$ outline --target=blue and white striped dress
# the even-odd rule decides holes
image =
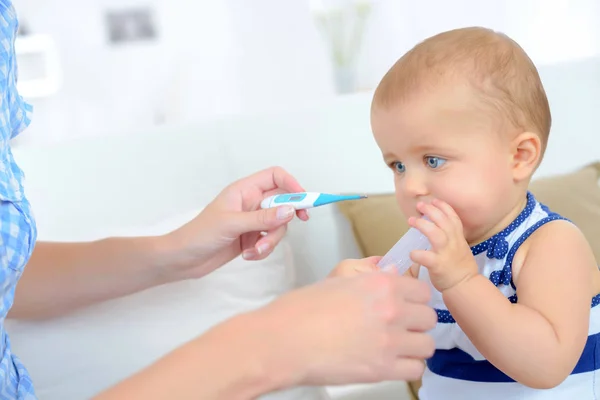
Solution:
[[[18,24],[15,11],[10,1],[0,0],[0,181],[0,400],[30,400],[36,398],[33,386],[28,373],[19,360],[12,352],[9,338],[4,327],[5,318],[13,303],[16,285],[32,252],[37,234],[29,203],[25,197],[22,184],[23,174],[15,162],[10,147],[10,140],[27,127],[30,121],[31,106],[25,103],[17,91],[16,86],[17,73],[16,58],[14,46]]]
[[[419,393],[420,400],[496,400],[518,399],[553,400],[580,400],[597,399],[600,394],[600,307],[600,295],[596,295],[591,301],[591,312],[587,344],[579,361],[571,375],[557,387],[543,390],[530,388],[514,381],[486,360],[482,356],[452,317],[444,303],[441,294],[431,284],[426,268],[420,268],[419,279],[430,283],[433,295],[431,305],[436,309],[438,316],[437,326],[431,332],[436,342],[436,352],[427,362],[427,366]],[[486,241],[471,248],[479,267],[479,272],[490,279],[504,296],[514,303],[518,301],[515,287],[512,278],[512,260],[520,245],[538,228],[551,221],[564,218],[550,210],[536,200],[532,194],[528,192],[527,205],[517,218],[505,229]]]

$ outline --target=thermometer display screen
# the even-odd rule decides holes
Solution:
[[[294,195],[296,196],[290,196],[289,201],[297,201],[302,200],[304,196],[298,195]]]

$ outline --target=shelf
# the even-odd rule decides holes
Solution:
[[[15,45],[19,73],[17,85],[20,94],[26,98],[37,98],[48,97],[57,92],[61,84],[61,74],[58,54],[54,40],[48,35],[29,35],[22,37],[17,37]]]

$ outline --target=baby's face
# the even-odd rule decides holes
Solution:
[[[470,242],[476,242],[503,217],[506,211],[503,202],[507,204],[515,189],[511,173],[510,143],[508,137],[495,131],[493,122],[483,109],[477,110],[471,94],[464,88],[454,88],[446,90],[440,90],[420,96],[398,105],[373,110],[371,123],[375,139],[387,164],[394,174],[397,201],[405,217],[421,215],[415,208],[419,201],[429,202],[436,197],[452,206],[462,220],[466,239]]]

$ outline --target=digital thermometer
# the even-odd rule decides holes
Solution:
[[[289,205],[293,207],[297,210],[317,207],[328,204],[342,201],[362,199],[368,197],[365,195],[341,195],[313,192],[302,192],[298,193],[288,193],[280,194],[268,197],[262,200],[261,205],[262,209],[278,207],[285,205]]]

